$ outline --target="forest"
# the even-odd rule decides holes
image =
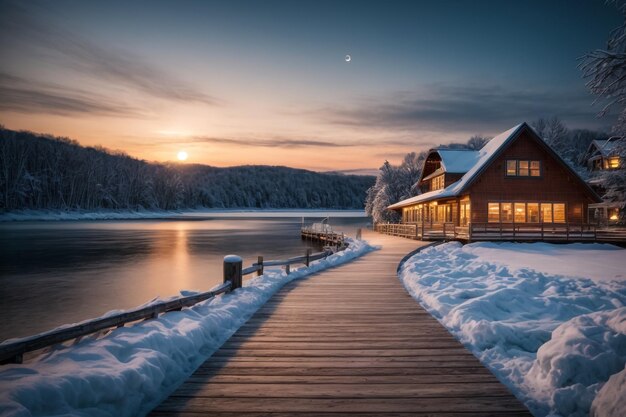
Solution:
[[[170,210],[204,208],[303,208],[362,209],[367,189],[374,183],[374,177],[323,173],[277,166],[245,166],[221,168],[202,165],[149,163],[124,154],[97,147],[84,147],[70,139],[0,128],[0,211],[33,209],[84,210],[113,209],[130,210]]]

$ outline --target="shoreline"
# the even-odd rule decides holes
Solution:
[[[259,209],[249,208],[215,209],[204,209],[174,210],[102,210],[94,211],[72,210],[23,210],[0,213],[0,223],[24,222],[33,221],[88,221],[111,220],[196,220],[218,218],[258,218],[291,217],[295,218],[304,217],[367,217],[364,210],[352,209]]]

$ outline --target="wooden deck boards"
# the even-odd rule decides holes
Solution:
[[[287,285],[264,306],[180,387],[152,412],[152,416],[176,416],[209,415],[217,417],[252,416],[374,416],[385,417],[407,415],[452,417],[491,416],[531,416],[522,404],[466,349],[408,295],[397,278],[396,269],[401,257],[424,243],[384,235],[368,234],[366,238],[384,248],[348,264]]]

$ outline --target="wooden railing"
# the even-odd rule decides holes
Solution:
[[[241,287],[243,276],[255,273],[262,275],[265,267],[274,266],[285,266],[286,273],[290,274],[290,266],[296,264],[303,264],[308,267],[311,262],[328,257],[334,251],[328,250],[313,254],[309,248],[304,255],[281,260],[264,261],[262,256],[259,256],[257,262],[246,268],[242,268],[242,258],[235,255],[228,255],[224,259],[223,283],[206,292],[180,297],[127,311],[113,315],[89,320],[67,327],[6,343],[0,344],[0,364],[11,362],[16,363],[22,363],[24,354],[80,337],[116,327],[122,327],[126,324],[143,320],[157,318],[160,314],[180,310],[184,307],[189,307],[206,300]]]
[[[600,229],[595,224],[543,223],[474,223],[467,226],[456,226],[452,223],[446,223],[430,224],[426,223],[402,224],[376,223],[374,229],[378,232],[397,236],[423,240],[456,240],[469,241],[502,240],[539,241],[598,241],[603,242],[626,243],[626,229]]]
[[[318,230],[312,227],[301,227],[301,235],[302,239],[313,240],[318,241],[324,244],[330,245],[334,245],[340,247],[345,245],[345,237],[344,233],[333,232],[332,229],[328,230]]]
[[[596,226],[591,224],[547,223],[526,223],[522,224],[506,223],[472,223],[471,228],[471,240],[525,240],[560,241],[596,241]]]

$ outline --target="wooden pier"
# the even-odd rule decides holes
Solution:
[[[301,238],[307,240],[316,241],[322,243],[323,245],[338,246],[343,246],[345,239],[344,233],[333,232],[332,229],[328,230],[316,230],[315,228],[307,227],[301,227]]]
[[[152,412],[151,416],[179,416],[208,415],[216,417],[253,416],[396,416],[400,415],[457,417],[488,416],[531,416],[525,407],[468,351],[438,322],[412,299],[397,278],[396,269],[400,260],[408,253],[426,243],[369,232],[364,238],[383,248],[350,263],[286,285],[244,325],[178,389]]]

